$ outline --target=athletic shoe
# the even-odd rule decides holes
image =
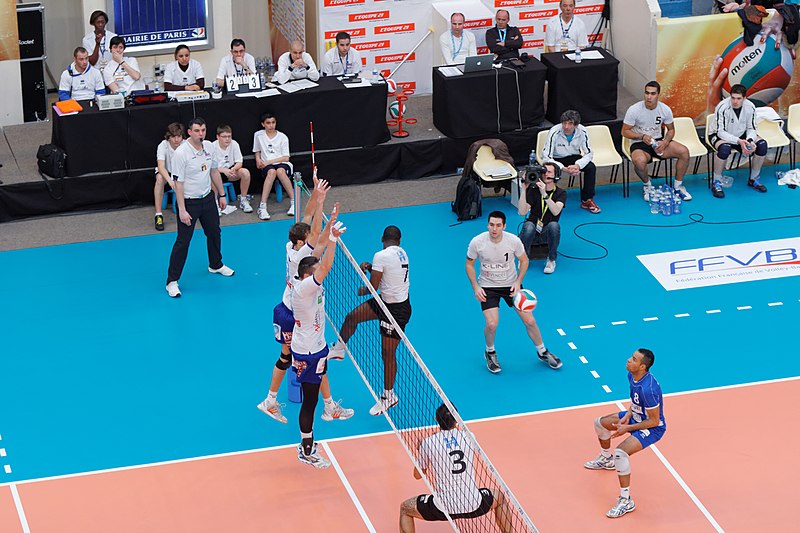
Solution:
[[[241,210],[245,213],[250,213],[254,210],[253,209],[247,196],[241,196],[240,194],[239,199],[239,206]]]
[[[290,216],[294,216],[295,212],[295,204],[294,199],[292,199],[290,205],[289,210],[288,208],[287,215]]]
[[[587,210],[592,214],[596,214],[601,212],[601,210],[596,204],[593,199],[589,199],[581,202],[580,207]]]
[[[283,405],[279,403],[274,399],[272,400],[268,397],[257,406],[261,411],[272,418],[277,421],[285,424],[288,422],[286,417],[282,415],[281,409]]]
[[[635,503],[631,498],[627,498],[619,497],[617,502],[607,513],[607,517],[612,518],[618,518],[628,513],[633,511],[635,508]]]
[[[311,455],[305,455],[302,444],[298,444],[297,448],[298,452],[298,460],[302,463],[310,465],[322,469],[327,468],[332,464],[327,459],[318,454],[316,442],[313,447]]]
[[[165,227],[164,226],[164,222],[163,215],[159,214],[155,216],[155,229],[158,231],[164,231]]]
[[[485,357],[488,370],[493,373],[498,373],[502,370],[497,358],[497,355],[495,351],[485,351]]]
[[[650,196],[655,192],[655,188],[651,185],[648,184],[643,186],[643,198],[645,202],[650,202]]]
[[[173,281],[166,284],[166,289],[170,297],[176,298],[181,296],[181,292],[178,285],[177,281]]]
[[[681,185],[674,188],[674,192],[681,197],[683,201],[689,201],[693,200],[691,195],[687,190],[684,185]]]
[[[549,366],[553,369],[559,369],[563,364],[559,358],[546,349],[543,354],[538,354],[539,359],[544,362],[547,362]]]
[[[258,218],[261,220],[268,220],[271,218],[270,215],[267,210],[266,206],[262,205],[259,205],[257,212]]]
[[[369,415],[377,416],[382,414],[389,409],[394,406],[398,404],[399,400],[398,396],[393,392],[384,392],[379,402],[374,405],[369,411]]]
[[[213,269],[210,267],[207,268],[210,273],[215,273],[220,274],[226,277],[234,276],[235,271],[227,266],[223,265],[217,269]]]
[[[720,182],[716,180],[715,180],[712,185],[712,189],[711,189],[713,197],[718,198],[724,198],[725,194]]]
[[[767,187],[760,183],[760,182],[758,178],[754,179],[749,179],[747,185],[752,188],[759,192],[764,193],[768,192],[767,191]]]
[[[552,274],[554,271],[556,267],[556,261],[551,260],[547,259],[543,272],[546,274]]]
[[[322,420],[327,421],[333,421],[334,419],[345,420],[350,418],[354,415],[354,411],[355,410],[341,407],[340,401],[338,402],[334,401],[330,408],[326,405],[322,414]]]
[[[345,356],[345,347],[343,342],[337,342],[330,346],[329,352],[327,358],[329,360],[344,360]]]
[[[596,459],[588,461],[584,463],[584,467],[588,469],[597,470],[615,470],[615,461],[613,456],[605,457],[601,452]]]

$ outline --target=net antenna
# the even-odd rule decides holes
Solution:
[[[338,248],[347,260],[336,262],[326,278],[326,317],[337,337],[338,342],[342,342],[339,328],[348,314],[366,300],[357,293],[361,285],[368,290],[367,297],[373,297],[400,338],[396,356],[397,378],[395,385],[400,401],[394,408],[384,410],[383,414],[428,488],[455,531],[468,532],[539,533],[533,523],[455,408],[371,284],[341,237]],[[421,468],[419,446],[428,437],[435,434],[439,426],[431,424],[436,410],[443,403],[449,410],[466,439],[462,446],[472,456],[472,479],[466,481],[466,486],[494,489],[504,505],[502,526],[499,511],[490,511],[477,518],[453,518],[448,510],[442,508],[448,497],[437,490],[436,478]],[[379,403],[383,387],[384,373],[378,328],[379,320],[361,323],[345,346],[346,351],[375,401]],[[473,497],[477,492],[470,489],[463,493],[466,498]],[[442,456],[440,460],[453,462],[453,458]],[[454,495],[450,492],[449,501],[453,501]]]

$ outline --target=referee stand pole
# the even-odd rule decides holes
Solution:
[[[300,172],[295,172],[293,175],[293,184],[295,207],[294,221],[297,223],[301,221],[302,217],[301,213],[303,212],[302,183],[302,176]]]

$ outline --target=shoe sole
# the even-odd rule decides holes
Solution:
[[[607,513],[606,515],[607,517],[612,519],[619,518],[629,513],[634,511],[636,507],[634,502],[634,506],[632,508],[624,510],[622,514],[616,515],[611,515]]]
[[[225,277],[231,277],[235,275],[235,271],[232,271],[230,275],[223,274],[222,272],[217,271],[210,268],[208,268],[208,272],[213,274],[217,274],[221,275]]]
[[[500,368],[495,369],[489,368],[487,365],[487,368],[491,373],[496,374],[500,373],[502,369]]]
[[[331,463],[327,461],[323,462],[315,462],[306,460],[298,456],[298,461],[304,464],[320,469],[324,469],[329,467]]]
[[[339,420],[346,420],[350,419],[354,415],[346,416],[348,417],[336,416],[329,416],[327,417],[323,414],[321,417],[323,421],[330,422],[330,421]]]
[[[260,411],[268,416],[273,419],[279,422],[284,424],[288,423],[288,418],[287,420],[286,417],[282,416],[282,414],[280,418],[275,415],[268,410],[263,409],[260,404],[256,406]]]
[[[615,466],[606,467],[608,466],[592,466],[586,463],[584,463],[584,468],[592,470],[605,470],[612,471],[617,470]]]
[[[597,208],[598,209],[595,209],[581,205],[581,208],[585,210],[586,210],[592,214],[597,214],[601,212],[601,209]]]
[[[377,412],[373,412],[374,407],[370,409],[369,413],[373,416],[378,416],[384,413],[399,403],[399,399],[396,399],[392,404],[385,407],[381,406],[380,410]]]

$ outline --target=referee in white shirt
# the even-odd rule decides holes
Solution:
[[[188,139],[176,149],[173,156],[171,172],[173,178],[179,218],[177,237],[170,258],[166,289],[170,297],[179,297],[181,293],[178,284],[187,256],[196,221],[199,219],[206,235],[209,263],[208,270],[212,273],[217,273],[227,277],[234,275],[234,271],[222,263],[219,215],[213,194],[219,193],[219,206],[223,209],[227,206],[223,186],[211,142],[205,140],[206,130],[205,120],[196,116],[188,124]]]

